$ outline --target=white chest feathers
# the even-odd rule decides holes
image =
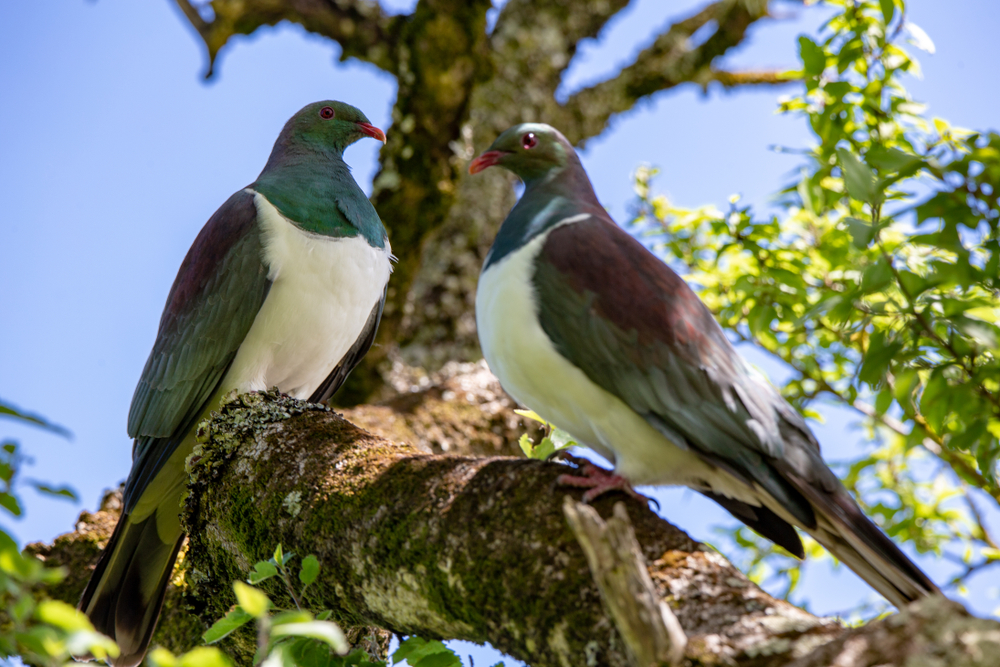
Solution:
[[[491,371],[497,376],[505,390],[519,402],[615,463],[617,472],[636,484],[683,484],[718,487],[723,494],[732,495],[731,490],[715,481],[713,471],[691,452],[675,445],[617,397],[597,385],[581,370],[560,354],[540,325],[533,285],[534,264],[548,233],[538,236],[482,273],[477,287],[476,316],[481,347]]]
[[[362,237],[334,238],[305,232],[289,221],[262,195],[251,190],[263,232],[263,251],[271,288],[223,383],[225,392],[235,388],[241,391],[261,390],[276,386],[283,392],[298,398],[308,398],[336,366],[362,333],[371,313],[382,296],[391,272],[391,252],[387,242],[385,249],[373,248]]]

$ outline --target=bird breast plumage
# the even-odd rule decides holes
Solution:
[[[745,487],[741,488],[688,450],[673,443],[617,397],[601,388],[558,352],[539,322],[532,284],[534,262],[547,236],[546,231],[481,273],[477,290],[476,305],[477,326],[482,350],[491,370],[508,393],[551,423],[568,432],[580,443],[593,449],[615,463],[615,470],[636,484],[685,484],[711,487],[724,495],[752,498]]]
[[[389,245],[375,249],[361,237],[328,237],[303,231],[285,217],[260,193],[253,193],[263,237],[263,252],[271,288],[223,382],[223,391],[236,389],[241,392],[267,389],[274,386],[296,398],[308,398],[331,372],[359,337],[373,309],[381,298],[391,270]]]

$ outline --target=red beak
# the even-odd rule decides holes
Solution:
[[[469,166],[469,174],[475,174],[499,163],[502,158],[509,153],[506,151],[491,150],[483,153],[472,161]]]
[[[386,137],[384,132],[378,128],[366,122],[357,122],[356,125],[360,130],[364,134],[380,141],[384,144],[386,143]]]

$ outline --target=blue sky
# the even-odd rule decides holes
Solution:
[[[26,474],[55,482],[69,482],[81,495],[83,507],[94,508],[103,489],[116,485],[129,471],[131,446],[124,431],[128,405],[155,333],[164,300],[181,259],[203,223],[230,194],[255,179],[284,121],[307,102],[333,97],[357,105],[377,126],[388,129],[395,82],[374,68],[357,62],[336,63],[340,47],[285,24],[235,41],[222,55],[216,80],[205,84],[202,47],[178,11],[166,0],[55,0],[12,4],[0,26],[0,187],[6,199],[0,237],[0,398],[41,414],[73,431],[71,442],[5,421],[0,436],[18,438],[36,461]],[[698,88],[688,87],[659,94],[613,121],[609,130],[589,143],[581,155],[602,200],[620,222],[631,198],[631,171],[644,162],[662,168],[655,185],[680,205],[722,204],[733,192],[760,206],[785,182],[799,158],[769,150],[769,145],[804,146],[811,140],[804,122],[775,114],[777,89],[703,93]],[[1000,100],[994,43],[1000,11],[990,0],[949,3],[914,0],[909,15],[936,41],[936,55],[920,54],[925,78],[907,82],[915,98],[930,104],[929,112],[964,127],[997,129]],[[639,0],[582,48],[565,75],[563,93],[612,75],[668,21],[701,6],[704,0]],[[755,25],[746,44],[726,60],[733,66],[791,66],[795,63],[796,34],[814,33],[830,9],[805,9],[792,3],[775,5],[779,18]],[[870,593],[852,573],[822,564],[807,568],[801,596],[818,614],[847,609]],[[47,539],[70,529],[81,507],[26,494],[27,519],[7,526],[23,541]],[[688,492],[659,492],[665,515],[699,538],[712,539],[711,524],[731,522],[726,513]],[[859,452],[861,435],[851,414],[831,409],[817,431],[828,460],[842,460]],[[346,152],[358,181],[369,192],[380,144],[363,140]],[[996,575],[976,586],[967,600],[982,614],[999,604]],[[940,580],[951,570],[925,557],[918,562]],[[776,382],[782,369],[762,363]],[[385,220],[389,233],[404,220]],[[398,255],[415,249],[393,247]]]

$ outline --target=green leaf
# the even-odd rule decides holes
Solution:
[[[178,657],[175,667],[232,667],[232,663],[226,654],[216,647],[201,646],[197,647]]]
[[[233,588],[240,607],[255,618],[263,618],[272,604],[266,594],[259,590],[248,585],[241,581],[237,581],[233,583]]]
[[[967,336],[973,339],[980,345],[989,349],[996,350],[1000,344],[1000,337],[997,327],[986,322],[961,315],[957,315],[951,318],[957,329]]]
[[[880,8],[882,13],[885,27],[891,23],[894,14],[895,6],[894,0],[879,0]]]
[[[278,570],[275,564],[269,561],[259,561],[254,565],[254,569],[248,576],[248,583],[253,584],[257,584],[278,574]]]
[[[60,498],[66,498],[75,502],[79,500],[77,494],[69,487],[65,485],[57,487],[53,487],[43,483],[32,480],[28,482],[39,494]]]
[[[177,661],[172,652],[162,647],[156,647],[147,653],[147,663],[152,667],[175,667]]]
[[[880,197],[875,176],[870,168],[851,152],[844,148],[837,148],[836,150],[843,173],[845,184],[851,197],[857,200],[872,204],[877,203]]]
[[[55,600],[44,600],[39,602],[34,613],[35,619],[66,631],[94,631],[94,627],[84,613],[64,602]]]
[[[237,606],[231,610],[222,618],[216,621],[202,636],[202,642],[206,644],[210,644],[218,641],[227,636],[231,633],[251,620],[253,616],[245,611],[241,607]]]
[[[461,659],[455,654],[449,651],[448,653],[442,652],[429,655],[422,658],[416,662],[408,661],[412,667],[462,667]]]
[[[272,626],[294,623],[304,623],[313,621],[314,619],[311,613],[303,610],[296,609],[290,610],[282,611],[271,616],[269,621]]]
[[[803,63],[806,74],[810,76],[817,76],[823,73],[826,66],[826,55],[823,49],[808,37],[803,35],[798,38],[800,57]]]
[[[875,231],[874,227],[871,223],[851,217],[847,217],[845,222],[852,237],[852,242],[855,247],[862,250],[867,248],[871,243],[875,236]]]
[[[71,432],[66,428],[50,422],[39,416],[19,411],[8,404],[0,402],[0,416],[4,416],[29,423],[69,439],[72,437]]]
[[[895,148],[886,149],[880,146],[873,146],[868,152],[865,157],[866,163],[871,166],[889,172],[897,172],[907,170],[918,165],[922,165],[924,161],[921,157],[907,153]]]
[[[532,458],[532,453],[534,449],[534,446],[531,440],[527,434],[522,434],[519,439],[518,443],[522,451],[527,458]]]
[[[276,638],[286,636],[307,637],[325,642],[340,654],[344,654],[349,649],[349,645],[343,633],[335,623],[328,621],[311,621],[299,623],[290,623],[276,626],[272,628],[271,635]]]
[[[412,636],[401,642],[392,656],[393,665],[406,659],[419,648],[425,645],[426,641],[417,636]]]
[[[515,413],[525,418],[542,424],[547,426],[547,422],[535,412],[529,409],[514,409]]]
[[[867,293],[876,292],[888,285],[892,278],[891,268],[883,257],[879,257],[877,261],[866,268],[862,276],[861,287]]]
[[[19,502],[17,498],[8,492],[0,492],[0,506],[6,509],[15,516],[19,516],[23,513]]]
[[[544,436],[542,440],[533,452],[532,457],[539,460],[547,460],[555,451],[555,446],[550,438]]]
[[[316,580],[319,574],[320,566],[318,559],[315,555],[308,555],[303,559],[301,569],[299,574],[299,578],[303,585],[308,586]]]
[[[903,345],[896,341],[887,341],[885,334],[881,331],[877,331],[870,336],[868,348],[864,356],[858,375],[859,380],[867,383],[873,387],[881,382],[889,365],[898,352],[902,349]]]

